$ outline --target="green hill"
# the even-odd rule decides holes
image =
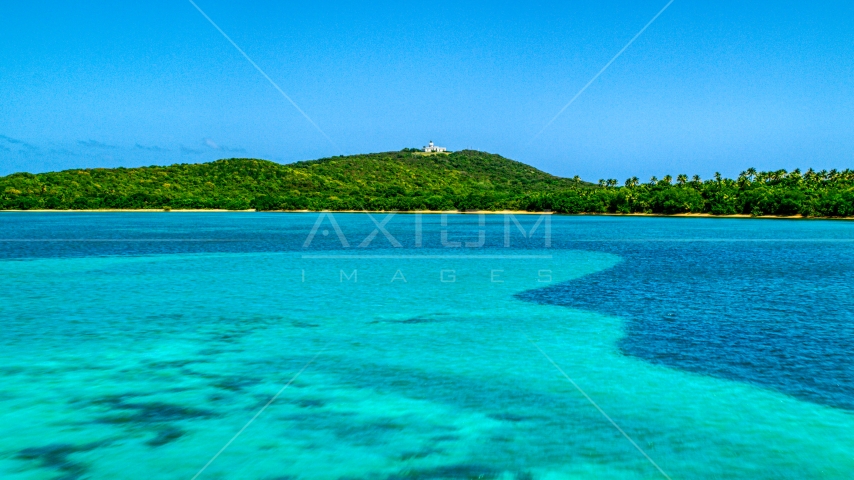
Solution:
[[[632,177],[619,187],[616,180],[600,180],[598,185],[555,176],[498,155],[469,150],[445,154],[430,155],[407,151],[335,157],[284,165],[256,159],[231,159],[202,164],[179,164],[161,167],[71,170],[40,174],[18,173],[0,178],[0,210],[57,209],[171,209],[348,210],[549,210],[561,213],[695,213],[840,217],[854,215],[854,171],[757,171],[749,168],[736,179],[716,178],[707,180],[680,174],[674,179],[669,175],[643,183]]]
[[[514,208],[528,193],[553,191],[574,186],[575,182],[548,174],[527,165],[495,155],[474,151],[461,151],[445,155],[428,155],[412,152],[397,152],[335,157],[284,165],[268,161],[251,159],[230,159],[201,164],[179,164],[162,167],[70,170],[36,175],[20,173],[0,178],[0,209],[117,209],[208,208],[277,210],[320,209],[360,210],[463,209]]]

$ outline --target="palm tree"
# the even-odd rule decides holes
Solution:
[[[607,186],[612,187],[616,187],[618,183],[619,182],[615,179],[611,179],[607,180]]]
[[[581,180],[580,176],[577,175],[572,178],[572,180],[576,183],[580,183],[581,181]]]
[[[684,186],[687,183],[688,179],[688,178],[686,174],[678,174],[677,177],[677,183]]]
[[[752,167],[751,167],[746,170],[746,172],[747,176],[752,180],[757,175],[757,171],[756,168]]]
[[[800,185],[803,184],[803,178],[801,172],[799,168],[794,169],[789,175],[789,178],[794,180],[796,184]]]
[[[722,180],[722,176],[720,172],[715,172],[714,177],[715,179],[719,184]]]
[[[695,175],[692,176],[692,181],[694,184],[698,184],[701,182],[701,178],[700,176],[695,174]]]
[[[637,186],[639,181],[637,177],[631,177],[625,181],[625,186],[631,188]]]
[[[651,185],[655,185],[658,183],[658,179],[656,176],[652,176],[650,179],[650,183]]]
[[[816,181],[816,175],[815,171],[811,168],[809,168],[805,174],[804,176],[808,182],[813,183]]]
[[[672,176],[670,175],[665,175],[662,179],[662,180],[665,184],[670,185],[672,182]]]
[[[603,179],[599,179],[598,181],[598,185],[601,187],[605,187],[606,185],[606,181]]]

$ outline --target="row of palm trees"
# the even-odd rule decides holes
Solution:
[[[669,175],[665,175],[662,179],[658,179],[655,175],[650,178],[649,185],[671,185],[673,181],[673,177]],[[601,187],[616,187],[619,182],[615,179],[600,179],[597,184]],[[628,179],[624,182],[625,187],[629,187],[630,188],[639,186],[641,183],[638,177],[635,176]],[[679,174],[676,178],[677,184],[682,185],[689,183],[688,175],[684,174]],[[689,182],[696,184],[702,183],[701,177],[698,175],[694,175]],[[716,181],[722,181],[721,173],[716,173],[715,176]]]
[[[750,168],[745,171],[741,172],[738,180],[745,179],[752,182],[777,182],[788,179],[797,181],[802,180],[815,183],[824,182],[854,181],[854,171],[847,169],[840,171],[836,169],[816,171],[811,168],[802,173],[800,169],[796,169],[789,173],[784,169],[766,172],[759,172],[754,168]]]
[[[758,171],[752,167],[740,173],[737,180],[724,179],[719,171],[714,173],[714,180],[706,180],[707,183],[733,182],[740,185],[756,183],[779,183],[783,182],[799,184],[846,183],[854,183],[854,171],[848,169],[841,171],[834,169],[817,171],[810,169],[803,173],[798,168],[789,173],[784,169],[773,171]],[[689,179],[686,174],[678,174],[676,178],[676,183],[683,186],[690,183],[696,187],[704,182],[699,175],[694,175]],[[666,175],[659,180],[655,175],[650,178],[648,185],[653,186],[663,186],[672,185],[673,179],[672,175]],[[612,188],[617,187],[618,183],[617,179],[599,179],[598,185],[603,188]],[[624,183],[624,187],[633,188],[642,184],[636,176],[627,179]],[[577,175],[573,180],[577,182],[582,181]]]

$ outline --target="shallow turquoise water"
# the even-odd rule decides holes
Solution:
[[[546,249],[541,231],[525,240],[514,227],[511,246],[505,247],[502,217],[452,217],[423,216],[422,247],[415,245],[414,216],[397,216],[386,225],[403,247],[394,249],[380,232],[366,249],[357,246],[375,227],[364,215],[336,215],[351,247],[343,248],[333,228],[325,223],[309,247],[303,247],[317,215],[266,214],[0,214],[4,233],[0,247],[0,319],[0,474],[5,478],[192,478],[296,373],[303,371],[197,478],[508,478],[665,478],[543,355],[541,348],[672,478],[852,478],[854,472],[854,414],[844,406],[848,352],[843,344],[817,369],[840,371],[840,389],[800,394],[749,372],[737,376],[714,366],[714,356],[684,366],[677,361],[657,361],[625,345],[652,332],[638,312],[651,298],[672,298],[689,291],[705,325],[716,317],[702,306],[718,304],[717,289],[693,290],[691,278],[648,266],[659,259],[636,251],[672,254],[689,241],[694,262],[714,262],[750,245],[768,258],[786,259],[792,265],[811,265],[805,244],[840,249],[824,253],[850,273],[851,226],[836,222],[551,218],[552,246]],[[851,312],[852,288],[842,283],[832,297],[817,279],[814,290],[790,295],[822,295],[841,312]],[[811,317],[816,327],[800,324],[800,334],[828,335],[822,322],[840,322],[826,307]],[[440,239],[443,228],[450,230],[447,241],[478,242],[478,230],[485,230],[484,247],[444,247]],[[647,295],[629,295],[612,284],[634,284],[647,282]],[[745,284],[767,288],[768,277],[757,268]],[[601,278],[640,265],[638,277]],[[718,278],[704,270],[705,281],[729,283],[722,267]],[[619,310],[612,306],[615,292],[631,305]],[[760,318],[769,329],[789,316]],[[808,279],[802,272],[792,279],[802,291]],[[698,329],[686,324],[682,337],[697,336]],[[781,362],[779,377],[793,376]],[[537,219],[519,219],[528,229]]]

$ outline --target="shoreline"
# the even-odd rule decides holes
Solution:
[[[755,216],[747,214],[735,214],[719,215],[708,213],[687,213],[667,214],[645,213],[581,213],[577,214],[565,214],[572,216],[624,216],[629,217],[633,216],[644,217],[659,217],[706,218],[755,219],[799,220],[854,220],[854,217],[810,217],[799,215],[786,216],[778,215],[769,215]]]
[[[255,209],[239,210],[213,209],[88,209],[71,210],[33,209],[31,210],[0,210],[0,213],[25,213],[29,212],[38,213],[122,213],[324,213],[388,213],[411,214],[442,214],[465,215],[479,214],[494,215],[510,214],[515,215],[547,215],[570,216],[611,216],[618,217],[715,218],[764,219],[797,220],[854,220],[854,217],[807,217],[800,215],[785,216],[773,215],[754,216],[746,214],[739,214],[717,215],[709,213],[686,213],[668,214],[646,213],[587,213],[567,214],[548,211],[524,211],[514,210],[484,211],[480,210],[466,211],[450,210],[446,211],[428,210],[397,211],[383,210],[267,210],[259,212]]]

